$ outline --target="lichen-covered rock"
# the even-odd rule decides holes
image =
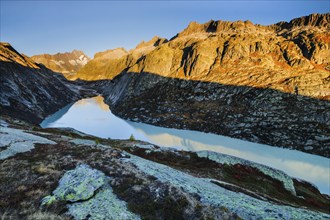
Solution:
[[[250,191],[249,182],[245,182],[245,178],[238,179],[243,183],[234,188],[228,184],[217,181],[222,168],[229,168],[224,166],[219,166],[214,162],[201,158],[196,157],[195,153],[166,151],[162,148],[137,141],[133,143],[126,141],[100,139],[102,143],[114,145],[116,149],[89,145],[68,143],[73,137],[64,136],[63,131],[54,129],[40,130],[29,125],[18,121],[13,122],[4,117],[7,122],[8,127],[0,127],[0,140],[4,143],[10,143],[8,139],[2,140],[2,136],[17,132],[18,128],[27,130],[35,136],[46,136],[48,140],[56,141],[56,145],[44,144],[35,146],[34,150],[0,162],[0,189],[1,193],[0,208],[0,213],[6,213],[7,219],[28,219],[62,217],[67,218],[69,214],[75,219],[136,219],[140,217],[144,219],[239,219],[295,219],[329,219],[328,209],[329,201],[326,195],[322,195],[312,186],[300,180],[293,180],[299,197],[295,197],[291,195],[279,195],[283,188],[272,187],[267,189],[270,194],[255,195],[260,191],[254,190]],[[126,152],[124,159],[121,150],[128,147],[133,150],[134,154],[149,150],[150,154],[145,157],[168,165],[164,165],[134,156]],[[45,193],[53,190],[54,194],[45,198],[42,204],[51,204],[46,207],[38,207],[41,197]],[[66,197],[74,198],[91,198],[72,202]],[[58,189],[54,190],[54,185],[62,177]],[[78,164],[89,164],[103,171],[95,170],[88,166]],[[29,136],[20,136],[22,142],[27,141]],[[95,182],[99,177],[103,178],[104,183]],[[64,204],[68,208],[68,212],[63,214]],[[73,165],[78,168],[67,172]],[[139,149],[133,145],[141,145],[144,149]],[[253,171],[252,175],[261,173]],[[110,175],[108,183],[106,175]],[[66,178],[66,186],[62,185]],[[89,189],[91,184],[95,189]],[[75,190],[78,188],[89,190]],[[13,126],[17,129],[8,129]],[[0,121],[1,125],[7,123]],[[203,175],[206,171],[209,175]]]
[[[159,181],[163,183],[169,183],[173,186],[182,188],[185,192],[200,195],[200,203],[210,206],[222,206],[234,213],[243,219],[320,219],[329,219],[329,214],[312,211],[302,208],[297,208],[284,205],[279,205],[266,201],[256,199],[244,194],[231,191],[210,182],[209,179],[197,178],[164,165],[153,162],[131,155],[131,158],[126,160],[136,165],[135,166],[139,169],[150,175],[155,177]]]
[[[139,216],[127,211],[126,203],[123,201],[118,199],[116,195],[113,192],[110,186],[106,185],[107,186],[102,187],[98,193],[91,199],[87,201],[79,202],[68,205],[69,213],[76,219],[87,219],[85,218],[92,219],[111,219],[115,220],[120,219],[130,220],[135,219],[140,219]]]
[[[20,153],[26,152],[31,150],[34,148],[34,144],[38,143],[41,144],[56,144],[55,142],[39,136],[27,133],[21,130],[5,127],[1,127],[0,136],[1,134],[0,143],[0,160],[2,160],[15,155],[15,154]]]
[[[88,165],[82,164],[75,169],[70,171],[66,172],[59,182],[59,186],[53,191],[53,196],[48,196],[43,199],[42,205],[49,205],[56,200],[62,200],[72,202],[81,201],[89,199],[94,195],[95,191],[105,184],[107,178],[104,173],[95,169],[90,168]]]
[[[50,205],[56,200],[72,202],[67,205],[68,209],[68,214],[72,215],[76,219],[115,219],[113,220],[122,219],[128,220],[135,219],[140,219],[139,216],[127,210],[127,207],[125,202],[117,198],[117,196],[113,193],[112,189],[106,180],[108,179],[103,172],[92,168],[87,165],[83,164],[72,170],[66,172],[59,182],[59,186],[54,190],[52,196],[46,196],[42,201],[42,205]]]
[[[215,152],[205,151],[200,151],[196,154],[200,157],[204,157],[222,164],[227,164],[231,165],[238,164],[246,165],[257,169],[266,175],[267,175],[282,182],[284,187],[290,192],[294,195],[296,195],[296,193],[293,182],[292,178],[282,171],[273,168],[260,164],[252,162],[236,157],[219,153]]]

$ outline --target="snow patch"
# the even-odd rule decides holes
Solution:
[[[76,60],[69,60],[69,63],[72,65],[77,66],[78,64]]]
[[[61,65],[66,63],[62,60],[56,61],[58,60],[50,60],[53,62],[57,65],[59,66],[63,66]]]

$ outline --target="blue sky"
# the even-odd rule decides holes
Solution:
[[[44,0],[32,1],[1,0],[0,35],[0,40],[11,43],[18,51],[30,56],[35,54],[65,52],[75,49],[83,50],[88,55],[92,57],[96,52],[118,47],[133,48],[143,40],[147,41],[156,35],[163,37],[170,38],[182,30],[192,21],[202,23],[212,20],[227,20],[231,21],[242,20],[249,20],[255,23],[267,25],[281,21],[288,21],[294,18],[314,13],[326,13],[330,11],[330,5],[329,0],[324,0],[260,1],[184,1],[109,1],[48,1]]]

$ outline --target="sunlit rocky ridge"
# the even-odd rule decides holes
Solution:
[[[130,51],[121,52],[119,56],[114,56],[114,52],[123,51],[119,48],[104,53],[102,61],[100,56],[96,56],[91,62],[77,72],[75,78],[88,80],[111,79],[123,72],[141,73],[146,72],[166,77],[217,83],[229,85],[248,86],[259,88],[270,88],[289,93],[295,93],[295,87],[299,89],[299,94],[324,99],[329,99],[330,89],[329,85],[330,63],[330,39],[329,28],[330,14],[314,14],[295,19],[289,22],[281,22],[268,26],[256,25],[249,21],[238,21],[234,22],[222,21],[210,21],[204,24],[191,22],[187,28],[168,41],[162,38],[156,37]],[[108,58],[105,54],[109,54]]]

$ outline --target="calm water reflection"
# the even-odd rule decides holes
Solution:
[[[59,111],[42,122],[41,127],[71,127],[83,132],[104,138],[123,139],[128,139],[132,133],[136,139],[147,141],[161,146],[170,147],[176,147],[182,149],[194,151],[207,150],[223,153],[239,157],[270,166],[284,171],[291,176],[303,179],[313,183],[319,188],[322,193],[330,194],[330,161],[328,158],[312,155],[297,151],[278,148],[217,135],[193,131],[163,128],[141,123],[136,123],[124,120],[117,117],[112,114],[108,106],[103,102],[103,98],[99,96],[93,98],[83,99]]]

